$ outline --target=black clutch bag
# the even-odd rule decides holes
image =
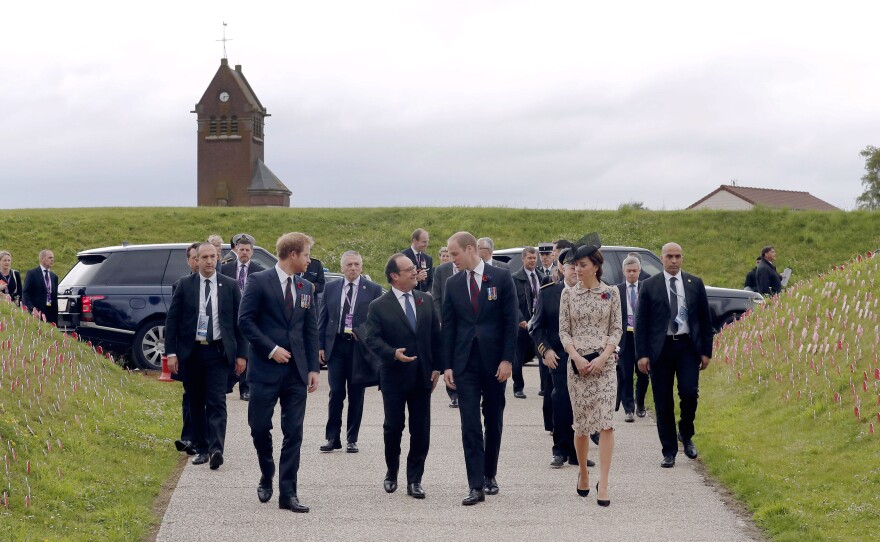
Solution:
[[[600,354],[599,352],[595,352],[587,354],[583,357],[589,362],[593,360],[598,358]],[[571,366],[576,374],[579,374],[578,369],[573,359],[570,358],[570,362]]]

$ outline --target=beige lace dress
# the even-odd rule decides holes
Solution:
[[[621,305],[618,288],[601,283],[597,288],[588,289],[577,283],[574,287],[563,290],[560,302],[559,337],[564,348],[572,344],[581,356],[604,350],[607,345],[617,346],[622,334]],[[617,392],[617,377],[616,372],[617,354],[612,354],[601,372],[583,376],[576,373],[569,362],[568,371],[568,389],[570,394],[574,420],[573,427],[576,434],[585,435],[611,428]]]

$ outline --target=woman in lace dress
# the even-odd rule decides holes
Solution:
[[[597,485],[597,502],[604,507],[609,505],[608,484],[614,439],[612,423],[617,391],[616,363],[617,359],[616,348],[622,335],[621,308],[618,288],[601,283],[603,257],[597,237],[593,244],[585,244],[570,251],[569,256],[576,268],[578,279],[576,286],[566,290],[561,294],[559,333],[562,344],[575,367],[569,366],[568,386],[573,410],[575,435],[574,444],[580,467],[577,488],[579,495],[586,496],[590,488],[587,467],[587,457],[590,433],[599,432],[599,459],[600,475]]]

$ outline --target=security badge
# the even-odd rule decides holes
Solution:
[[[487,287],[487,297],[489,301],[492,301],[497,300],[497,287]]]
[[[206,314],[199,314],[197,323],[196,338],[196,342],[207,342],[207,330],[208,318]]]
[[[345,316],[344,323],[344,333],[349,334],[353,334],[353,313],[348,312]]]
[[[311,304],[311,298],[312,296],[308,294],[301,294],[300,297],[300,305],[302,309],[309,309]]]

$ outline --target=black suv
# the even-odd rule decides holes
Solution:
[[[739,318],[744,312],[758,304],[763,303],[764,299],[759,293],[743,290],[705,286],[714,330],[719,331],[725,324],[730,323]],[[640,256],[643,275],[652,276],[663,271],[662,263],[657,255],[647,249],[636,247],[610,246],[603,246],[601,250],[604,257],[604,262],[602,268],[602,281],[613,286],[623,282],[622,262],[630,252],[636,252]],[[509,263],[511,271],[516,272],[522,265],[521,256],[522,248],[495,250],[492,258]]]
[[[144,369],[161,369],[161,357],[164,352],[164,324],[172,293],[172,285],[181,277],[191,272],[185,257],[189,243],[117,246],[87,250],[77,253],[78,262],[59,284],[58,306],[59,310],[58,327],[66,332],[74,331],[84,339],[115,353],[124,354],[131,350],[133,364]],[[253,260],[268,269],[275,265],[277,258],[263,248],[254,246]],[[228,252],[229,245],[223,245]]]

